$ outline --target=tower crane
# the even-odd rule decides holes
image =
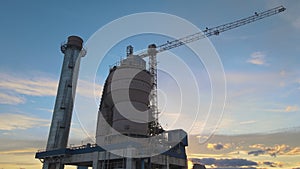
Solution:
[[[228,23],[211,28],[206,28],[204,31],[189,35],[176,40],[170,41],[161,45],[157,46],[154,44],[149,45],[147,50],[144,50],[140,53],[136,55],[142,58],[149,57],[149,71],[152,76],[152,89],[150,95],[150,110],[154,118],[154,122],[150,123],[149,130],[149,135],[151,136],[156,135],[164,131],[158,122],[158,118],[159,112],[158,112],[157,89],[157,60],[156,55],[161,52],[175,48],[183,45],[189,43],[205,38],[215,35],[218,35],[223,32],[245,25],[267,17],[280,13],[286,10],[286,8],[282,6],[277,7],[273,8],[266,11],[260,12],[259,13],[255,12],[254,15],[238,20]],[[127,56],[133,54],[133,47],[128,45],[127,50]]]

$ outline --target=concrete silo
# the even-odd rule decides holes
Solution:
[[[99,111],[98,120],[96,140],[100,140],[98,139],[108,134],[114,133],[112,130],[128,136],[137,137],[146,137],[148,134],[149,122],[153,119],[149,110],[149,95],[151,91],[151,77],[150,73],[146,69],[146,62],[142,59],[133,55],[131,55],[120,62],[120,64],[111,68],[108,76],[105,83],[102,95]],[[102,123],[107,123],[110,125],[105,127]]]

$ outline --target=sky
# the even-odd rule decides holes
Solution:
[[[211,168],[246,168],[300,168],[300,146],[298,142],[300,133],[300,69],[299,49],[300,35],[300,2],[295,0],[285,1],[269,1],[265,0],[243,1],[233,0],[221,1],[191,1],[185,2],[177,0],[167,1],[115,1],[83,2],[78,0],[72,1],[54,1],[44,2],[31,0],[23,1],[2,1],[0,8],[1,27],[0,32],[1,63],[0,61],[0,169],[20,168],[35,169],[42,167],[40,161],[33,158],[37,149],[45,149],[63,57],[59,47],[71,35],[77,35],[83,38],[87,54],[82,58],[69,144],[79,145],[88,142],[94,142],[97,114],[103,84],[108,73],[109,67],[126,55],[126,45],[132,45],[136,51],[144,49],[151,43],[162,44],[168,41],[191,34],[196,31],[226,23],[281,5],[288,9],[284,12],[238,28],[162,53],[158,55],[158,82],[160,121],[165,129],[183,128],[190,133],[189,157],[191,161],[206,164]],[[96,66],[95,70],[88,66],[92,63]],[[154,17],[149,22],[143,17]],[[121,33],[130,33],[121,38]],[[93,106],[86,104],[91,102]],[[240,166],[237,163],[246,165]]]

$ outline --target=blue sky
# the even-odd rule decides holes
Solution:
[[[285,12],[227,32],[209,38],[211,44],[218,54],[223,65],[227,84],[227,98],[223,115],[216,114],[216,119],[221,119],[220,124],[214,134],[231,135],[257,133],[266,133],[283,130],[288,130],[299,127],[300,111],[300,61],[299,57],[300,23],[299,2],[295,0],[285,1],[263,1],[259,0],[249,1],[228,0],[224,2],[216,1],[191,1],[185,2],[177,0],[167,1],[116,1],[96,2],[68,1],[59,2],[23,1],[2,1],[0,8],[0,18],[1,22],[0,37],[1,58],[0,67],[0,154],[0,168],[13,168],[13,162],[4,162],[17,152],[31,155],[37,149],[45,147],[45,143],[48,133],[63,56],[60,50],[60,45],[69,35],[78,35],[83,38],[85,42],[90,41],[98,30],[107,24],[119,18],[132,14],[144,12],[159,12],[175,15],[188,21],[200,29],[211,27],[236,20],[251,15],[255,12],[263,11],[282,4],[287,8]],[[76,97],[94,99],[94,91],[89,89],[96,87],[96,102],[100,97],[100,91],[108,71],[109,66],[125,56],[125,47],[130,44],[137,50],[145,49],[150,43],[164,43],[169,37],[154,35],[139,35],[123,40],[114,46],[107,54],[97,71],[96,85],[87,82],[82,79],[79,84],[83,85],[77,93]],[[181,47],[159,56],[159,67],[174,69],[177,65],[171,56],[174,54],[183,60],[196,76],[196,81],[203,105],[208,104],[210,88],[209,79],[203,63],[193,64],[194,59],[185,56],[194,54],[185,47]],[[159,87],[164,93],[160,93],[161,107],[169,101],[165,112],[162,116],[162,124],[166,127],[171,129],[171,124],[177,120],[180,129],[180,115],[176,114],[176,109],[171,109],[179,100],[173,99],[177,95],[170,86],[175,83],[169,76],[161,71],[159,77]],[[72,121],[71,144],[78,144],[86,139],[87,135],[93,137],[96,122],[97,110],[88,110],[89,116],[84,117],[83,109],[78,109]],[[82,59],[83,66],[89,57],[89,43],[85,44],[88,51],[87,57]],[[32,165],[27,164],[29,169],[40,165],[35,160]],[[98,40],[100,46],[105,44],[107,39]],[[168,27],[163,23],[157,22],[157,27]],[[189,88],[189,84],[183,84],[182,89]],[[29,143],[34,140],[38,142],[34,146]],[[170,117],[168,121],[163,121],[165,117]],[[127,24],[119,30],[126,29]],[[188,118],[194,117],[187,113]],[[20,163],[26,162],[20,158]],[[187,35],[194,32],[187,31]],[[141,26],[139,22],[135,26]],[[198,122],[202,124],[201,118]]]

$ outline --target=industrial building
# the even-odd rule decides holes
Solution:
[[[46,150],[37,152],[35,156],[43,162],[43,169],[63,169],[65,165],[74,165],[81,169],[85,169],[89,167],[97,169],[187,169],[187,159],[185,148],[188,144],[187,133],[181,129],[166,131],[161,127],[158,121],[157,84],[157,65],[156,54],[194,41],[221,33],[285,11],[284,6],[279,6],[272,9],[262,12],[253,15],[242,19],[205,30],[185,37],[168,42],[159,46],[153,44],[149,45],[146,52],[134,55],[132,46],[128,46],[127,51],[127,58],[121,60],[119,64],[111,68],[105,83],[98,113],[98,117],[96,133],[96,144],[91,144],[83,145],[76,147],[67,147],[73,108],[73,104],[76,93],[76,87],[81,57],[85,56],[85,51],[82,46],[83,41],[80,37],[74,36],[70,36],[67,42],[61,46],[61,50],[64,54],[64,58],[55,104]],[[146,70],[146,62],[142,59],[149,56],[149,68]],[[205,168],[205,166],[195,165],[194,168]]]
[[[187,157],[185,152],[185,148],[188,144],[186,132],[182,130],[164,131],[159,125],[152,125],[155,118],[152,112],[149,99],[152,88],[152,75],[146,68],[146,62],[141,58],[129,53],[126,59],[121,60],[120,64],[112,67],[104,85],[98,116],[96,135],[96,144],[92,144],[82,145],[78,147],[67,147],[69,133],[71,121],[73,105],[75,95],[78,71],[81,57],[83,56],[82,39],[76,36],[70,36],[67,43],[62,45],[61,49],[64,54],[64,60],[55,105],[46,151],[40,151],[36,153],[36,158],[40,159],[43,163],[43,169],[62,169],[66,165],[74,165],[81,169],[89,167],[96,169],[150,169],[154,168],[161,169],[182,169],[187,168]]]

